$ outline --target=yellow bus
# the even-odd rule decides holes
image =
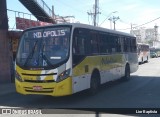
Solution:
[[[70,95],[87,89],[92,94],[98,92],[99,85],[107,82],[122,78],[126,80],[130,78],[130,73],[135,72],[138,68],[137,45],[135,37],[129,34],[111,30],[78,23],[70,23],[68,24],[58,24],[49,26],[37,27],[28,29],[23,32],[19,45],[16,58],[16,78],[15,76],[16,91],[21,94],[37,94],[42,95],[61,96]]]

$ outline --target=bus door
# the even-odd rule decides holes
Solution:
[[[82,29],[78,29],[78,28],[74,30],[73,39],[73,54],[72,58],[73,64],[73,91],[74,93],[80,91],[81,91],[90,87],[90,79],[89,68],[89,64],[88,62],[89,58],[87,56],[87,51],[88,53],[87,47],[88,41],[87,43],[88,37],[86,31],[87,30]]]

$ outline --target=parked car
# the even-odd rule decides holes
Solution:
[[[150,52],[150,57],[153,58],[158,57],[156,52]]]

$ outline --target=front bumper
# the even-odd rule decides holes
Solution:
[[[25,82],[21,82],[16,79],[15,80],[16,87],[16,91],[21,94],[27,95],[28,94],[33,94],[44,95],[59,96],[71,95],[72,93],[72,82],[71,77],[69,77],[64,80],[58,83],[54,82],[48,83],[41,83]]]

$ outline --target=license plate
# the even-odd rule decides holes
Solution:
[[[41,91],[42,90],[42,86],[33,86],[33,90],[37,91]]]

